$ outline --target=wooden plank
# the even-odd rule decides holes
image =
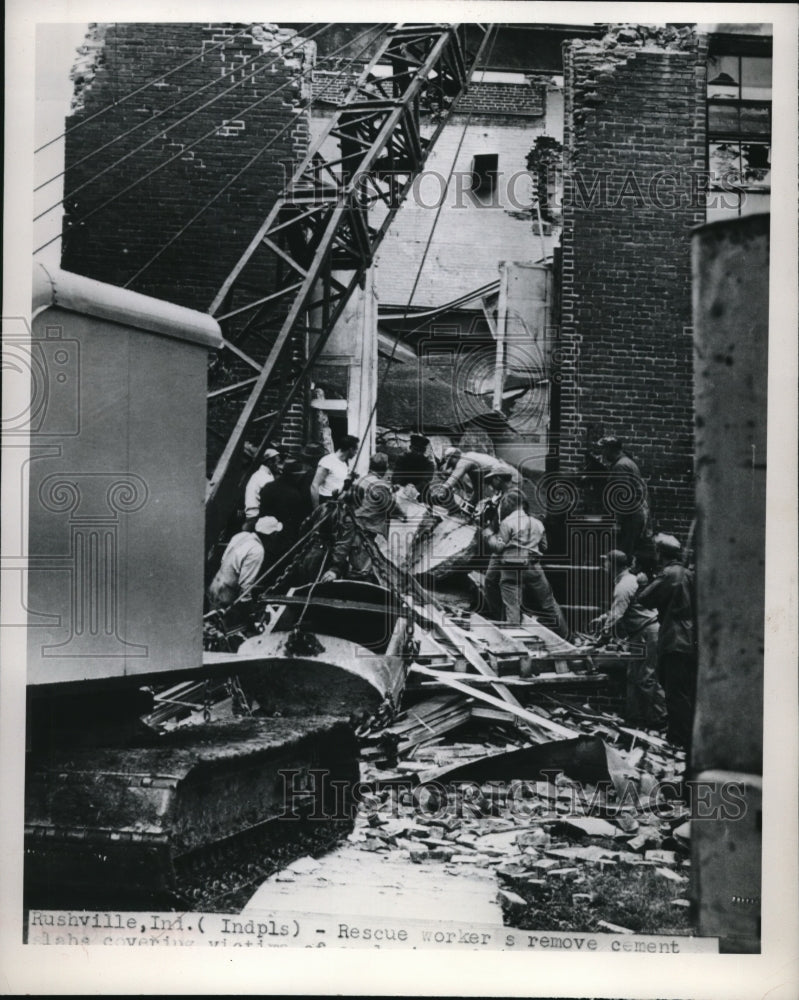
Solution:
[[[497,674],[476,649],[474,639],[464,630],[447,621],[443,612],[430,604],[418,605],[414,603],[414,608],[423,615],[432,623],[433,627],[448,645],[458,651],[480,675],[495,679],[495,689],[502,700],[520,708],[520,704],[513,694],[502,684],[498,682]],[[412,603],[409,597],[408,602]]]
[[[504,686],[520,688],[567,687],[589,683],[601,684],[608,681],[607,675],[598,673],[588,674],[571,673],[567,674],[549,673],[530,678],[523,678],[516,676],[506,676],[501,679]],[[490,679],[484,677],[459,673],[456,678],[470,684],[484,686],[491,683]],[[441,685],[446,686],[443,680],[438,682],[434,681],[422,681],[421,686],[430,689],[438,689]],[[415,670],[416,663],[410,669]]]
[[[443,677],[436,672],[428,668],[416,665],[412,667],[413,671],[439,680],[447,686],[500,709],[505,709],[517,717],[558,737],[570,739],[585,735],[581,731],[571,729],[553,722],[522,707],[517,703],[511,704],[467,684],[450,677]]]

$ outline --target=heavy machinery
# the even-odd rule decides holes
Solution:
[[[329,801],[302,777],[322,764],[330,781],[350,783],[358,777],[357,744],[342,705],[323,698],[270,702],[271,716],[231,719],[165,735],[152,733],[140,720],[153,710],[152,690],[187,678],[212,683],[231,674],[231,657],[202,651],[205,556],[239,501],[242,449],[280,356],[298,324],[314,335],[305,370],[310,368],[372,256],[472,71],[479,52],[467,52],[462,25],[402,25],[393,30],[265,219],[211,308],[209,316],[51,268],[35,266],[31,339],[19,338],[31,372],[31,404],[23,430],[30,438],[30,461],[21,471],[27,532],[28,672],[25,873],[29,904],[132,906],[144,899],[194,908],[233,906],[260,870],[236,845],[258,843],[265,864],[336,836],[351,822],[348,803]],[[206,485],[206,386],[208,351],[231,350],[241,357],[243,341],[256,374],[210,483]],[[349,682],[357,709],[378,709],[389,693],[396,701],[404,667],[400,624],[389,630],[393,642],[359,664],[363,678]],[[399,618],[389,599],[372,587],[359,603],[360,620]],[[211,899],[202,887],[209,855],[235,873]],[[268,659],[287,653],[271,649],[238,659],[235,672],[246,680]],[[287,803],[305,802],[306,825],[268,823],[285,814]],[[297,389],[289,385],[262,439],[266,442]],[[383,206],[380,224],[372,226],[368,209],[377,199]],[[488,26],[471,25],[469,35],[483,46]],[[378,63],[388,68],[375,84],[371,68]],[[261,357],[246,338],[256,333]],[[336,586],[325,595],[336,607]]]

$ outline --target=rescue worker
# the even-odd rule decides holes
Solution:
[[[488,454],[477,452],[462,452],[458,449],[449,449],[445,454],[444,467],[448,472],[447,478],[436,490],[437,494],[451,497],[455,489],[470,486],[473,494],[472,502],[476,504],[486,495],[487,475],[498,465],[498,460]],[[522,481],[518,471],[509,466],[505,466],[511,471],[513,481],[518,484]]]
[[[615,518],[617,526],[617,548],[626,554],[628,561],[632,560],[637,545],[644,534],[648,520],[647,488],[638,466],[624,451],[620,440],[612,436],[604,436],[598,441],[603,463],[608,471],[608,481],[604,493],[606,505]]]
[[[392,476],[392,484],[401,488],[411,484],[416,488],[423,502],[427,503],[429,488],[437,471],[434,461],[425,454],[430,442],[425,436],[418,434],[411,434],[409,450],[398,457],[395,464]]]
[[[289,460],[285,464],[279,477],[273,482],[267,484],[261,489],[260,506],[260,518],[255,527],[263,541],[267,565],[271,565],[295,544],[298,539],[301,524],[312,512],[310,497],[303,493],[301,486],[304,469],[303,464],[295,460]],[[275,529],[274,520],[280,526]],[[263,526],[265,530],[259,530]]]
[[[369,472],[359,480],[355,488],[356,507],[353,512],[354,521],[365,531],[374,537],[388,538],[388,527],[392,516],[402,520],[406,518],[393,493],[387,480],[388,458],[384,453],[376,452],[370,458]],[[331,556],[331,566],[322,577],[322,582],[328,582],[346,576],[357,578],[368,577],[371,571],[371,559],[350,517],[345,515],[340,522],[338,535]]]
[[[500,521],[499,510],[501,500],[513,484],[515,469],[495,460],[492,468],[484,474],[484,486],[490,494],[479,503],[475,512],[475,516],[480,529],[491,528],[495,533],[498,529]]]
[[[663,691],[657,679],[659,626],[657,612],[643,607],[637,599],[639,581],[630,570],[625,552],[615,549],[600,557],[601,565],[613,581],[613,597],[609,610],[590,623],[599,629],[598,644],[603,644],[613,638],[643,642],[644,658],[631,660],[627,665],[625,714],[629,723],[655,729],[664,729],[666,721],[666,705]]]
[[[541,554],[546,548],[545,528],[541,521],[529,514],[528,501],[519,488],[509,488],[499,502],[499,526],[495,532],[490,526],[483,529],[483,536],[492,554],[485,580],[486,598],[496,620],[501,620],[504,609],[504,620],[513,624],[521,624],[524,598],[530,597],[544,624],[565,639],[570,637],[568,626],[541,566]]]
[[[311,500],[314,508],[338,496],[343,490],[346,484],[351,478],[350,464],[357,453],[360,439],[352,435],[345,435],[335,452],[325,455],[318,463],[315,475],[310,488]]]
[[[653,580],[638,592],[638,601],[646,608],[656,609],[659,617],[658,662],[658,677],[664,689],[668,719],[667,738],[690,752],[694,713],[697,667],[695,628],[695,593],[693,572],[681,563],[681,543],[673,536],[659,533],[654,539],[660,570]]]
[[[258,467],[249,478],[245,488],[244,512],[247,519],[258,518],[260,510],[260,494],[263,487],[269,482],[273,482],[278,475],[282,466],[280,453],[277,449],[269,447],[264,451]]]
[[[264,559],[264,547],[259,537],[254,530],[254,521],[248,520],[243,526],[241,531],[235,534],[229,542],[222,557],[221,564],[208,589],[209,605],[214,609],[226,608],[248,591],[259,575]]]

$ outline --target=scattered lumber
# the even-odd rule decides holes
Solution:
[[[481,654],[476,647],[474,638],[469,633],[448,620],[443,611],[429,603],[416,605],[409,597],[408,601],[417,613],[421,613],[431,624],[436,634],[443,643],[476,670],[478,674],[491,678],[495,681],[495,690],[501,699],[509,704],[520,707],[520,703],[508,689],[498,681],[496,672]]]
[[[409,753],[416,746],[436,739],[464,724],[471,718],[471,699],[460,694],[436,695],[415,705],[399,715],[390,726],[381,731],[380,738],[397,738],[397,751],[400,755]]]
[[[502,677],[502,686],[521,688],[567,688],[574,685],[595,684],[600,685],[606,683],[608,679],[606,674],[586,674],[569,671],[565,674],[554,672],[543,673],[530,678],[512,677]],[[475,685],[482,687],[497,683],[490,678],[468,674],[458,674],[458,678]],[[428,687],[447,686],[445,682],[423,681],[421,686]]]
[[[413,672],[440,680],[453,690],[485,702],[493,707],[503,709],[539,729],[559,738],[573,738],[582,735],[579,731],[566,727],[547,719],[531,710],[522,707],[513,698],[514,704],[502,700],[477,688],[456,679],[452,676],[444,676],[440,673],[429,668],[414,664],[411,668]]]

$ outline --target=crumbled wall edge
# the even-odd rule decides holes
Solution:
[[[292,103],[305,104],[310,98],[311,76],[316,60],[317,46],[311,39],[297,45],[298,33],[293,29],[283,28],[273,23],[257,23],[252,25],[249,36],[243,36],[261,47],[263,51],[271,50],[282,56],[284,67],[296,71],[301,81],[301,99]],[[90,89],[99,69],[106,65],[105,44],[109,23],[90,23],[83,42],[76,51],[76,58],[70,73],[73,89],[70,110],[73,115],[84,110],[87,91]],[[211,30],[218,25],[207,25]]]

